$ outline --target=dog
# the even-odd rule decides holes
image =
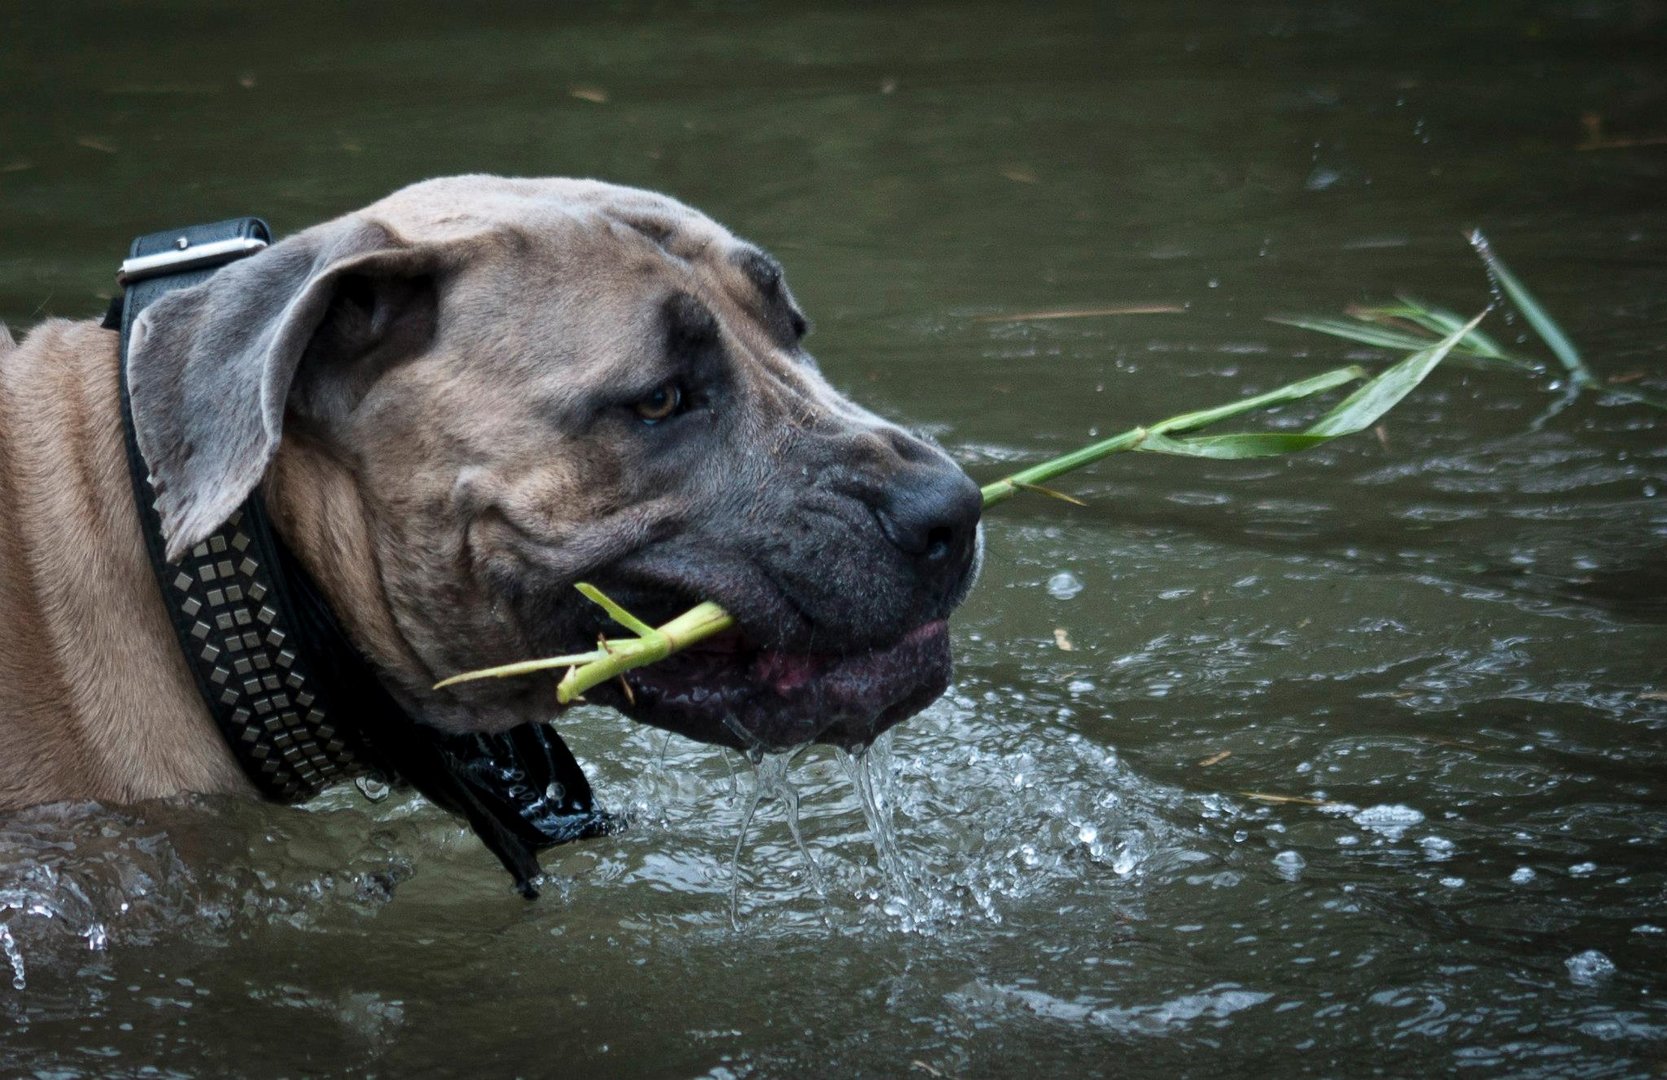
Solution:
[[[941,695],[951,674],[946,621],[971,586],[980,551],[980,490],[939,447],[857,406],[830,386],[803,345],[808,325],[775,258],[670,197],[594,181],[463,176],[419,182],[361,210],[303,231],[152,304],[133,327],[127,367],[134,430],[154,487],[167,559],[177,559],[215,530],[254,492],[388,692],[415,721],[449,733],[498,732],[555,715],[554,676],[466,683],[436,692],[432,684],[461,670],[590,648],[607,623],[572,587],[588,580],[652,623],[710,599],[735,616],[737,630],[590,692],[588,699],[697,740],[744,749],[864,743]],[[206,710],[168,619],[136,510],[123,443],[117,334],[95,322],[51,320],[17,343],[0,329],[0,807],[75,798],[125,803],[183,792],[255,792]]]

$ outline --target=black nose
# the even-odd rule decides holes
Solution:
[[[912,463],[890,482],[876,511],[884,533],[894,546],[915,560],[924,585],[932,592],[959,598],[958,591],[972,565],[976,551],[977,529],[983,505],[980,490],[969,477],[951,462],[942,458],[929,464]]]

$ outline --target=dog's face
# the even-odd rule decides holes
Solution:
[[[450,730],[497,729],[551,715],[554,679],[469,683],[434,693],[433,681],[466,669],[591,648],[598,635],[623,633],[572,588],[588,580],[652,623],[710,599],[735,615],[739,629],[589,694],[637,719],[702,740],[751,749],[825,741],[856,745],[936,699],[949,680],[946,618],[968,589],[978,553],[979,491],[943,452],[852,404],[828,385],[803,347],[806,323],[774,259],[677,202],[650,193],[587,182],[464,177],[414,186],[362,212],[311,230],[160,302],[143,318],[129,365],[137,432],[156,478],[171,552],[181,552],[227,517],[274,460],[303,457],[307,467],[284,470],[283,500],[321,500],[306,485],[332,486],[329,521],[296,544],[327,582],[349,625],[385,625],[366,634],[391,686],[418,717]],[[355,551],[375,565],[332,574],[331,551]]]

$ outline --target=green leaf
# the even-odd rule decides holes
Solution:
[[[1337,437],[1359,432],[1373,425],[1423,380],[1485,316],[1485,311],[1433,346],[1421,350],[1392,366],[1362,386],[1308,429],[1309,434]]]
[[[1182,414],[1150,425],[1150,431],[1161,434],[1196,430],[1245,413],[1301,400],[1365,378],[1368,373],[1357,365],[1338,369],[1282,386],[1262,394],[1213,408]]]
[[[1368,322],[1321,318],[1280,316],[1270,317],[1268,321],[1321,333],[1376,347],[1400,351],[1418,350],[1429,345],[1430,341],[1407,332],[1374,325]]]
[[[1299,452],[1331,440],[1336,436],[1311,434],[1307,432],[1256,432],[1206,436],[1196,436],[1177,439],[1153,433],[1138,447],[1139,451],[1229,460],[1259,458]]]
[[[1470,244],[1482,260],[1489,275],[1531,326],[1546,343],[1554,355],[1575,380],[1581,385],[1596,386],[1599,382],[1582,359],[1577,349],[1558,324],[1496,255],[1480,230],[1473,230],[1468,236]]]
[[[1396,310],[1400,317],[1410,319],[1439,337],[1453,333],[1467,321],[1455,312],[1429,304],[1403,294],[1398,294],[1397,298],[1404,306]],[[1506,359],[1510,356],[1491,336],[1478,328],[1471,330],[1461,342],[1461,346],[1477,356],[1492,359]]]

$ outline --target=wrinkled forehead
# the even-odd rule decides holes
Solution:
[[[591,180],[462,176],[429,181],[407,187],[366,208],[364,214],[385,222],[408,240],[438,242],[500,230],[557,238],[599,234],[623,227],[683,258],[722,257],[744,246],[722,226],[692,208],[659,193]]]
[[[464,176],[425,182],[397,192],[363,211],[411,241],[443,244],[453,238],[473,248],[469,305],[472,326],[452,328],[458,334],[495,333],[499,345],[530,355],[551,355],[550,327],[557,324],[578,334],[568,344],[587,349],[588,369],[597,374],[625,367],[649,343],[699,339],[708,320],[726,338],[726,354],[747,374],[768,375],[777,392],[823,398],[830,392],[798,345],[806,326],[775,259],[696,210],[659,193],[589,180]],[[485,251],[477,246],[483,236],[493,240]]]
[[[565,295],[570,313],[578,305],[604,319],[623,315],[618,309],[652,295],[686,292],[699,296],[726,325],[757,322],[778,347],[794,350],[806,324],[786,285],[779,262],[691,207],[656,192],[587,180],[474,176],[427,181],[399,191],[362,212],[410,242],[444,246],[455,241],[480,287],[525,300],[555,291]]]

